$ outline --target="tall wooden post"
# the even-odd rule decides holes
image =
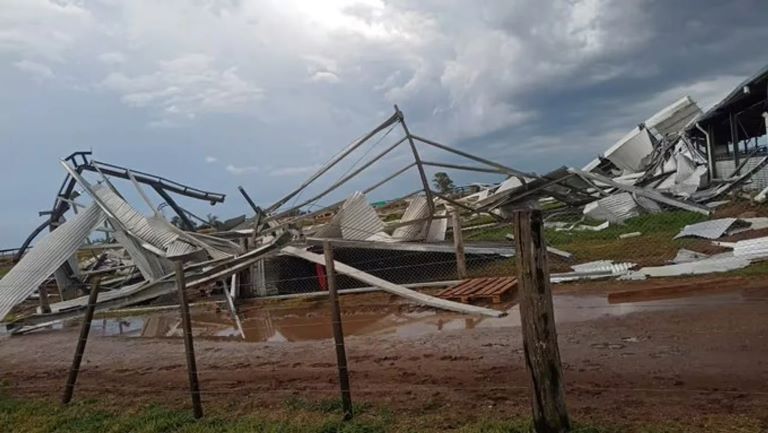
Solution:
[[[83,356],[89,334],[97,300],[100,281],[97,279],[91,288],[89,295],[88,303],[86,307],[84,316],[72,364],[70,368],[62,397],[62,404],[67,404],[72,400],[75,385],[78,377]]]
[[[174,260],[175,272],[182,322],[184,343],[188,373],[188,377],[193,408],[194,418],[200,418],[204,415],[201,403],[199,386],[191,327],[191,321],[190,314],[185,292],[185,278],[182,260]]]
[[[342,403],[344,414],[344,419],[348,420],[352,418],[353,412],[348,371],[341,316],[336,283],[336,277],[332,247],[330,241],[324,241],[323,244],[325,260],[327,282],[331,307],[332,328],[335,344],[337,360]]]
[[[454,209],[451,213],[452,228],[453,232],[453,237],[456,259],[457,275],[459,279],[466,279],[467,277],[466,261],[465,257],[463,239],[463,235],[461,229],[461,223],[458,209]]]
[[[555,322],[547,261],[546,245],[543,234],[543,221],[541,211],[534,209],[516,210],[513,215],[519,287],[519,300],[524,346],[525,361],[532,380],[533,396],[533,415],[535,431],[539,433],[562,433],[570,430],[570,421],[567,411]]]
[[[40,312],[43,314],[51,313],[48,295],[47,287],[41,285],[38,289],[40,309]]]

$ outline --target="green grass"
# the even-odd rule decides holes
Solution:
[[[605,259],[636,262],[640,264],[662,264],[666,261],[672,259],[680,248],[694,248],[704,241],[693,239],[672,239],[680,230],[687,225],[707,220],[706,216],[696,213],[681,211],[671,211],[655,214],[650,214],[628,219],[623,225],[612,225],[601,231],[557,231],[553,229],[545,229],[545,238],[551,246],[573,253],[577,262]],[[504,241],[506,235],[512,232],[512,227],[508,225],[473,235],[470,240],[485,241]],[[640,236],[619,240],[620,235],[640,231]],[[599,225],[598,221],[584,221],[588,225]],[[580,216],[569,216],[571,222],[576,222]]]
[[[443,407],[413,415],[394,416],[392,412],[365,405],[355,407],[355,418],[348,422],[341,422],[339,402],[333,400],[314,402],[296,398],[286,401],[283,408],[262,409],[244,416],[236,416],[237,411],[206,408],[206,417],[196,421],[189,410],[169,409],[154,405],[140,408],[109,409],[92,400],[76,402],[65,407],[45,401],[16,399],[0,395],[0,431],[20,433],[208,433],[221,432],[244,433],[433,433],[449,431],[461,433],[526,433],[531,431],[530,421],[521,419],[501,420],[496,419],[470,420],[463,423],[450,421],[449,428],[443,415],[450,415],[450,409]],[[659,424],[624,424],[616,425],[575,423],[572,433],[612,433],[627,432],[650,433],[691,433],[695,431],[753,433],[760,432],[760,422],[752,418],[727,416],[696,421],[696,425],[684,425],[672,422]]]

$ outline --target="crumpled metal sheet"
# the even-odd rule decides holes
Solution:
[[[647,129],[640,129],[636,127],[607,150],[605,152],[603,156],[609,160],[626,173],[629,173],[641,171],[645,167],[646,159],[653,151],[653,144]]]
[[[190,255],[200,248],[195,243],[183,239],[181,235],[169,227],[171,225],[160,215],[154,215],[150,218],[146,218],[132,207],[114,192],[107,188],[102,188],[94,192],[99,199],[120,224],[112,225],[124,227],[128,233],[127,234],[135,237],[139,240],[156,248],[168,258],[186,256]]]
[[[400,222],[405,222],[422,219],[428,217],[430,210],[428,204],[427,198],[423,196],[418,196],[412,200],[401,218]],[[402,226],[395,229],[392,235],[393,238],[404,241],[411,241],[419,239],[422,235],[424,226],[424,222],[418,222],[416,223]]]
[[[594,202],[587,204],[584,209],[584,215],[596,220],[603,221],[608,221],[611,223],[621,223],[627,219],[640,215],[637,203],[630,193],[626,192],[616,194],[602,198]]]
[[[688,236],[709,239],[717,239],[721,237],[737,222],[737,218],[722,218],[720,219],[710,220],[685,226],[682,231],[675,236],[674,239]]]
[[[714,256],[709,258],[691,262],[652,267],[645,267],[628,275],[628,279],[634,279],[638,277],[664,277],[675,276],[704,274],[720,272],[725,272],[746,267],[750,264],[750,260],[744,257]]]
[[[734,256],[744,258],[754,259],[768,257],[768,237],[762,237],[758,238],[740,241],[736,242],[733,248],[733,252]]]
[[[610,260],[598,260],[590,262],[570,266],[574,271],[580,273],[609,273],[612,275],[619,275],[627,273],[632,268],[636,266],[636,264],[631,262],[615,263]]]
[[[384,231],[384,225],[375,210],[369,203],[365,194],[358,192],[354,192],[341,206],[330,222],[318,231],[314,236],[328,238],[341,238],[347,240],[366,240],[373,237],[379,240],[389,237]]]
[[[92,204],[85,209],[81,211],[74,217],[40,239],[35,245],[0,281],[0,321],[17,304],[25,299],[32,293],[71,256],[75,253],[89,234],[100,224],[104,221],[105,215],[97,204]]]
[[[683,130],[695,118],[703,112],[698,106],[689,96],[684,96],[655,114],[650,118],[646,122],[647,127],[654,129],[660,136],[667,136],[678,133]]]

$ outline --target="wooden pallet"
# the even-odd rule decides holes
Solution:
[[[517,279],[513,277],[485,277],[465,280],[457,285],[440,292],[437,296],[444,299],[455,300],[465,303],[478,299],[489,299],[494,303],[500,303],[503,296],[517,286]]]

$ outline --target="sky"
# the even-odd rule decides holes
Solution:
[[[412,132],[521,170],[542,173],[564,165],[581,166],[655,112],[688,94],[705,110],[768,62],[768,6],[762,1],[667,0],[500,0],[478,1],[438,0],[163,0],[0,0],[0,171],[5,182],[0,182],[0,248],[15,248],[41,220],[36,212],[50,208],[65,173],[58,161],[76,150],[92,150],[95,159],[161,175],[199,188],[228,194],[226,202],[215,206],[179,198],[180,203],[201,216],[212,213],[224,219],[249,211],[236,186],[243,185],[259,205],[268,206],[301,182],[336,152],[389,117],[398,104]],[[402,146],[388,158],[317,204],[325,204],[372,184],[409,161],[409,148]],[[418,176],[411,172],[372,193],[371,200],[390,198],[418,188]],[[397,127],[352,158],[358,164],[403,135]],[[500,177],[448,173],[459,183],[500,181]],[[454,162],[459,160],[425,148],[424,159]],[[351,162],[321,181],[327,186],[351,169]]]

